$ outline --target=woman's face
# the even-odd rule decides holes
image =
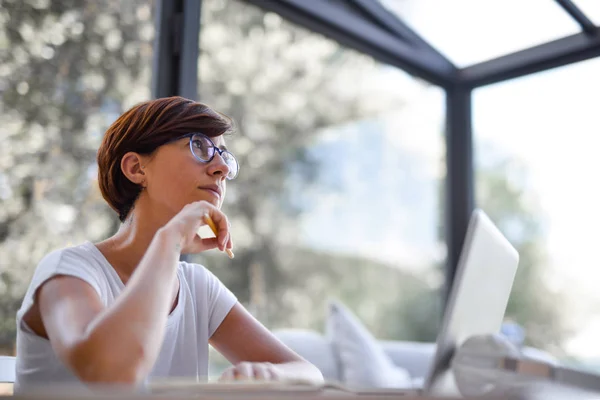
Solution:
[[[157,206],[161,209],[165,209],[174,215],[178,212],[187,204],[197,201],[204,200],[220,208],[223,202],[226,191],[226,177],[229,172],[229,168],[219,153],[215,152],[214,158],[210,162],[204,163],[195,158],[190,149],[190,138],[187,137],[159,147],[143,167],[147,178],[145,194],[151,200],[153,208]],[[216,147],[223,149],[225,144],[222,136],[211,138]]]

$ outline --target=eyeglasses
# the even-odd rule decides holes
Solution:
[[[230,180],[236,178],[239,172],[239,165],[235,157],[227,150],[218,148],[209,137],[201,133],[189,133],[169,141],[168,143],[189,137],[190,139],[189,146],[194,157],[199,161],[203,163],[208,163],[212,161],[217,153],[219,154],[228,167],[229,171],[226,178]]]

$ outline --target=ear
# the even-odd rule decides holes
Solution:
[[[123,173],[131,182],[144,186],[145,186],[146,177],[145,174],[143,161],[142,157],[138,153],[132,152],[128,152],[122,157],[120,166]]]

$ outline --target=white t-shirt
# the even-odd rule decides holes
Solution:
[[[91,285],[96,291],[105,307],[109,307],[125,287],[116,272],[93,243],[87,242],[84,244],[55,251],[44,257],[37,267],[20,309],[17,313],[17,354],[15,392],[27,390],[39,385],[58,384],[72,384],[81,385],[80,381],[57,357],[48,340],[38,336],[22,321],[22,317],[33,304],[36,291],[40,285],[55,275],[70,275],[83,280]],[[168,317],[164,340],[157,361],[149,377],[170,377],[205,378],[208,373],[208,340],[238,300],[210,271],[200,265],[180,262],[177,272],[180,286],[177,305]]]

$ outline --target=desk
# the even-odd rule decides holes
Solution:
[[[148,393],[135,392],[129,389],[110,387],[96,387],[92,390],[85,389],[55,388],[42,389],[31,393],[13,396],[13,399],[34,400],[55,400],[74,399],[97,400],[113,400],[117,399],[128,400],[164,400],[168,399],[179,400],[278,400],[385,400],[390,399],[413,400],[440,400],[440,397],[422,396],[415,394],[402,394],[396,391],[362,394],[353,393],[332,388],[320,388],[278,389],[250,390],[246,391],[238,389],[230,390],[213,388],[206,391],[206,385],[198,384],[196,388],[188,384],[179,388],[173,387],[167,391]],[[600,400],[600,394],[583,391],[568,387],[545,383],[532,385],[531,387],[500,396],[469,397],[472,400]],[[465,398],[455,398],[445,397],[444,400],[465,400]]]

